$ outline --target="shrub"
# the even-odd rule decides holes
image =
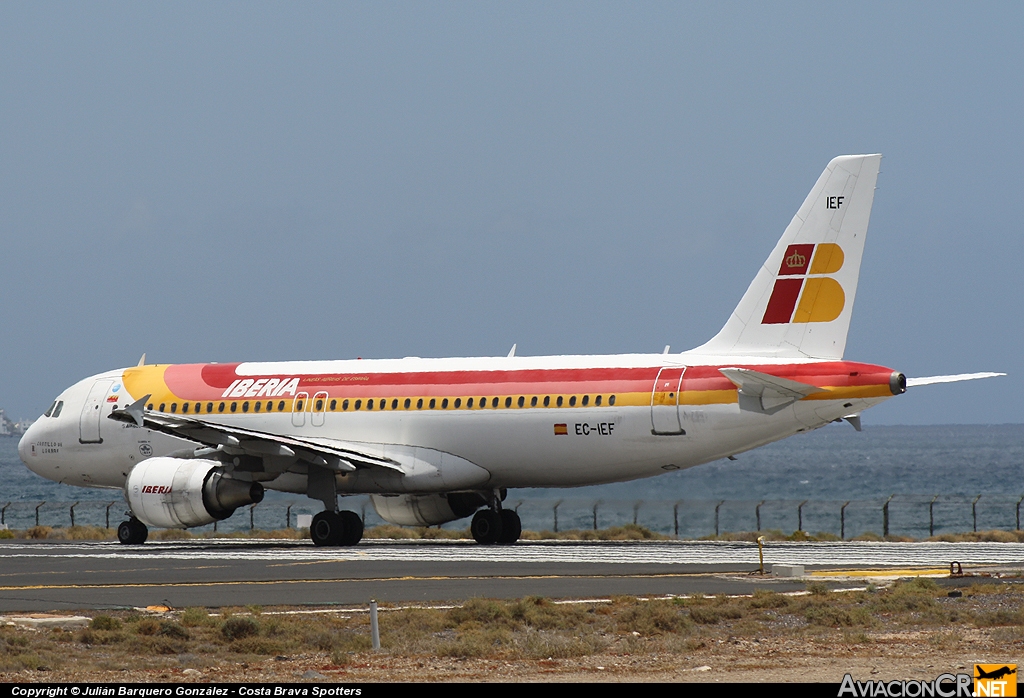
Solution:
[[[233,617],[225,621],[221,629],[222,635],[229,640],[235,640],[252,636],[257,635],[259,631],[259,625],[254,621],[248,618],[240,617]]]
[[[94,630],[107,631],[112,631],[120,629],[122,625],[121,621],[119,619],[106,615],[98,615],[91,620],[90,624],[90,628]]]

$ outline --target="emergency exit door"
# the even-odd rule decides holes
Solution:
[[[682,379],[686,367],[665,367],[660,370],[652,388],[651,401],[651,412],[652,434],[659,435],[681,435],[685,434],[679,418],[679,397]]]

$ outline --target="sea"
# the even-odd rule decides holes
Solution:
[[[692,537],[757,530],[827,532],[849,538],[867,533],[922,537],[963,531],[1019,528],[1024,485],[1024,425],[865,426],[861,433],[842,422],[720,461],[637,481],[568,489],[510,489],[503,506],[517,508],[525,528],[536,530],[592,529],[634,523],[665,534]],[[120,490],[82,489],[48,481],[28,471],[17,456],[17,438],[0,438],[0,507],[4,524],[16,529],[38,524],[68,527],[73,513],[77,524],[104,525],[121,521],[126,508]],[[298,515],[315,513],[321,506],[297,495],[269,492],[264,502],[254,508],[244,507],[218,525],[219,530],[269,529],[298,525]],[[341,506],[361,513],[368,527],[381,522],[367,497],[343,497]],[[445,528],[465,528],[467,520],[446,524]]]

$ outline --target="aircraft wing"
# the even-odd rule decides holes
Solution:
[[[956,382],[994,377],[1005,376],[1005,373],[995,372],[978,372],[980,373],[959,374],[913,378],[907,378],[907,388],[935,384]]]
[[[214,423],[199,418],[150,411],[145,409],[145,403],[151,397],[147,395],[127,407],[114,410],[108,417],[113,420],[129,423],[231,453],[258,456],[277,456],[302,460],[336,471],[351,472],[360,467],[381,467],[404,473],[400,465],[395,461],[370,452],[352,444],[323,438],[309,439],[286,436]]]

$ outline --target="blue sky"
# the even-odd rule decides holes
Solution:
[[[604,353],[690,349],[717,332],[826,163],[838,153],[882,152],[883,162],[846,357],[889,365],[913,376],[1001,369],[1009,378],[915,390],[864,415],[867,424],[1023,422],[1021,193],[1024,8],[1017,4],[625,3],[103,3],[7,3],[0,5],[0,294],[0,405],[16,418],[41,413],[59,390],[87,375],[148,359],[166,362],[507,354]]]

